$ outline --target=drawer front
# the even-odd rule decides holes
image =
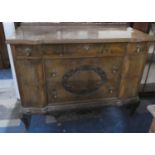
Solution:
[[[41,50],[44,55],[45,56],[60,57],[62,57],[64,52],[63,53],[64,46],[61,44],[56,44],[52,45],[48,44],[47,45],[43,45],[41,46]]]
[[[58,57],[65,57],[69,58],[76,57],[85,57],[108,56],[121,56],[125,53],[126,49],[126,44],[124,43],[115,43],[111,44],[106,43],[108,44],[74,44],[56,45],[43,45],[41,49],[43,52],[45,56]]]
[[[41,50],[40,51],[40,46],[36,45],[19,45],[15,46],[16,50],[14,51],[16,51],[15,55],[17,56],[15,57],[29,57],[27,58],[32,57],[41,57],[43,54]]]
[[[130,43],[129,45],[128,43],[127,50],[129,55],[136,55],[134,56],[138,55],[136,56],[141,55],[147,53],[147,47],[146,43]]]
[[[117,57],[113,58],[97,58],[69,59],[65,59],[62,61],[59,59],[52,60],[48,59],[45,61],[46,79],[46,83],[48,98],[48,102],[53,104],[55,103],[62,104],[70,102],[74,102],[91,100],[95,100],[105,98],[117,97],[121,68],[122,62],[122,58],[120,57]]]

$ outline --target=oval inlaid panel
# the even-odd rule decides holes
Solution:
[[[84,65],[70,70],[65,73],[62,80],[62,83],[65,89],[66,90],[72,93],[79,95],[85,95],[94,92],[99,89],[102,85],[106,83],[107,79],[106,73],[99,67],[90,65]]]

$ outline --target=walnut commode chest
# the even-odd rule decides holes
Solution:
[[[15,66],[21,98],[21,112],[24,114],[28,114],[45,113],[66,110],[86,108],[90,108],[98,106],[111,105],[121,105],[127,103],[133,103],[138,101],[138,91],[142,75],[147,58],[148,50],[150,43],[155,40],[155,38],[153,37],[131,28],[106,28],[99,26],[68,26],[61,24],[56,25],[43,26],[22,26],[17,29],[15,35],[8,39],[7,38],[7,43],[11,44]]]

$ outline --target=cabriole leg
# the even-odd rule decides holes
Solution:
[[[29,114],[23,114],[21,118],[22,123],[23,122],[26,129],[29,129],[31,121],[31,115]]]

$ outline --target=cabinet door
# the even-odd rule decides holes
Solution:
[[[49,103],[56,103],[60,104],[91,100],[91,101],[106,98],[117,97],[118,88],[119,84],[121,67],[122,63],[122,57],[108,57],[104,58],[103,57],[99,58],[95,58],[65,59],[46,59],[45,64],[46,84],[47,88],[48,100]]]
[[[19,83],[20,92],[22,101],[22,105],[25,107],[41,107],[45,106],[46,103],[45,96],[44,82],[43,73],[42,61],[40,60],[34,60],[26,59],[28,60],[23,59],[20,59],[16,60],[16,66]]]

